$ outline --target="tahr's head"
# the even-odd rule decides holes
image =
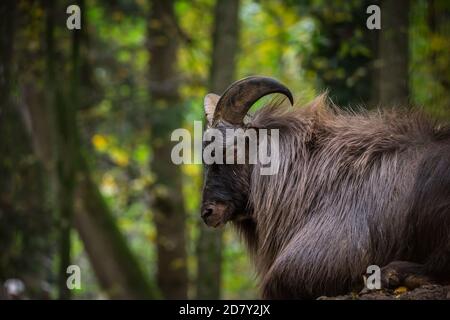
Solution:
[[[236,155],[238,151],[234,139],[230,142],[226,135],[227,129],[248,129],[244,123],[244,118],[252,105],[263,96],[273,93],[280,93],[288,97],[289,101],[293,104],[293,98],[291,92],[283,85],[274,79],[258,76],[253,76],[235,82],[220,96],[210,93],[204,98],[204,108],[207,121],[207,130],[204,136],[208,136],[208,131],[222,132],[223,146],[219,151],[224,153],[215,158],[225,159],[221,162],[204,165],[204,182],[201,211],[202,218],[208,226],[217,227],[222,225],[229,221],[247,218],[250,209],[248,205],[252,166],[246,162],[242,164],[226,164],[226,158],[230,153]],[[203,139],[203,152],[208,146],[216,140],[211,139]]]

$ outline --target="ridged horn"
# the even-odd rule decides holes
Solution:
[[[243,120],[248,111],[254,103],[262,97],[274,93],[279,93],[285,95],[293,106],[293,98],[292,94],[288,88],[276,80],[272,78],[260,76],[251,76],[235,82],[228,87],[222,95],[217,104],[214,114],[214,122],[221,119],[235,125],[239,125],[243,123]]]

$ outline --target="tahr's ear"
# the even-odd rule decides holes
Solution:
[[[215,113],[216,106],[220,98],[220,96],[216,94],[212,93],[210,93],[205,96],[204,101],[204,108],[205,116],[207,120],[208,126],[211,126],[213,121],[214,111]]]

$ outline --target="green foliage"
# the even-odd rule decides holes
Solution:
[[[426,1],[416,1],[416,5],[412,9],[410,34],[411,50],[410,74],[411,76],[410,85],[412,89],[413,99],[415,104],[434,116],[441,119],[450,119],[450,97],[449,93],[450,87],[450,45],[450,20],[435,17],[435,30],[431,29],[431,13]],[[450,13],[450,4],[446,1],[435,1],[437,14],[448,17]]]

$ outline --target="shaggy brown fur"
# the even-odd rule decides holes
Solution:
[[[421,272],[444,278],[450,277],[450,130],[441,128],[417,113],[397,111],[360,112],[356,113],[339,110],[333,106],[326,106],[326,96],[321,96],[305,108],[288,108],[277,105],[264,107],[257,112],[245,127],[279,129],[281,162],[278,174],[270,176],[260,175],[258,166],[233,166],[219,165],[215,175],[207,170],[203,204],[224,203],[232,208],[224,219],[231,220],[243,237],[255,262],[263,298],[312,298],[322,295],[342,294],[362,285],[362,277],[369,265],[384,266],[393,261],[401,260],[415,262]]]

